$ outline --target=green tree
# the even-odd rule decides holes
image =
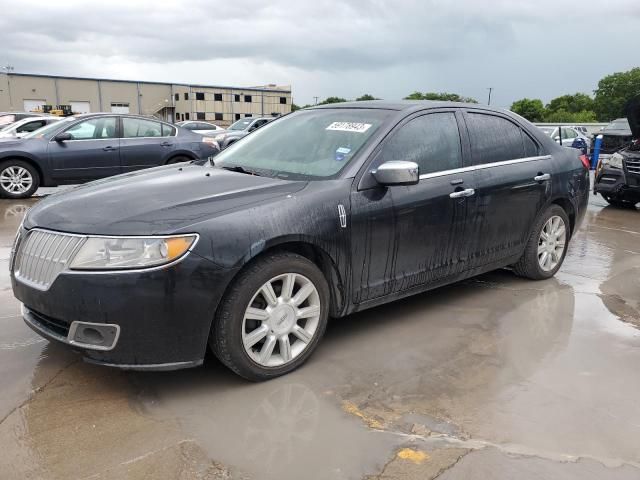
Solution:
[[[291,111],[293,112],[298,110],[302,108],[301,107],[294,103],[292,103],[291,106]]]
[[[582,93],[576,93],[574,94],[568,94],[555,98],[549,102],[546,107],[548,114],[557,112],[561,110],[572,113],[576,113],[584,111],[594,111],[594,100],[589,95]]]
[[[369,94],[365,94],[355,99],[357,101],[363,101],[374,100],[378,100],[377,98]]]
[[[343,98],[339,97],[329,97],[327,98],[318,104],[321,105],[330,104],[347,102],[347,100]]]
[[[473,103],[478,103],[478,101],[473,98],[469,97],[465,97],[455,93],[441,92],[427,92],[423,93],[416,91],[404,98],[404,99],[409,100],[423,100],[446,101],[458,102]]]
[[[523,98],[513,103],[510,110],[518,114],[532,122],[542,122],[545,118],[545,109],[541,99],[533,99]]]
[[[640,66],[625,72],[618,72],[607,76],[599,81],[598,86],[595,92],[594,108],[599,121],[608,121],[623,116],[625,104],[633,97],[640,95]]]
[[[560,109],[554,112],[547,112],[544,119],[545,122],[554,123],[588,123],[596,121],[596,114],[591,110],[585,110],[578,112],[572,112],[562,109]]]

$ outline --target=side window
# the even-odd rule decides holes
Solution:
[[[534,157],[539,155],[539,150],[538,146],[531,138],[528,134],[523,131],[522,134],[524,145],[525,157]]]
[[[81,122],[70,127],[66,132],[71,134],[74,140],[105,139],[116,137],[116,117],[100,117]]]
[[[123,137],[126,138],[149,137],[162,137],[162,124],[154,121],[134,118],[122,117],[123,127]]]
[[[46,124],[46,121],[42,120],[38,121],[29,122],[17,128],[16,131],[17,133],[32,132],[42,127]]]
[[[172,136],[174,135],[176,130],[175,127],[166,124],[162,124],[162,135],[163,137]]]
[[[484,164],[516,159],[525,157],[524,147],[521,128],[512,122],[501,117],[486,114],[468,113],[466,119],[470,140],[474,165]]]
[[[413,161],[419,165],[421,174],[436,172],[458,168],[462,167],[462,158],[460,137],[455,114],[451,112],[444,113],[434,113],[421,116],[410,121],[395,132],[384,144],[382,148],[382,155],[383,161],[398,160]]]

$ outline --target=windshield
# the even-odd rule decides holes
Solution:
[[[4,115],[0,115],[0,125],[6,125],[14,122],[15,120],[15,115],[11,114],[8,114]]]
[[[229,127],[229,130],[244,130],[250,125],[253,120],[252,118],[248,118],[246,119],[238,120]]]
[[[301,179],[328,178],[336,175],[345,167],[392,112],[387,110],[361,109],[320,109],[297,112],[265,126],[225,150],[215,158],[215,165],[226,168],[242,167],[243,169],[265,175],[291,179]]]
[[[628,121],[625,117],[625,119],[617,119],[608,124],[604,129],[605,130],[630,130],[630,126]]]
[[[556,128],[550,127],[539,127],[540,129],[545,135],[550,136],[551,136],[555,129]]]
[[[64,119],[43,127],[27,134],[22,138],[41,138],[46,135],[54,132],[71,122],[78,119],[75,117],[68,117]]]

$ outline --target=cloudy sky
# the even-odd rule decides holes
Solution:
[[[494,87],[492,104],[507,106],[520,97],[538,97],[546,101],[561,94],[579,91],[591,93],[603,75],[639,66],[640,0],[454,0],[415,0],[399,1],[363,0],[338,1],[330,0],[244,0],[222,1],[200,0],[109,0],[101,3],[82,0],[0,0],[0,65],[13,65],[16,72],[245,86],[273,83],[292,85],[295,103],[312,103],[314,95],[323,98],[332,95],[353,98],[365,92],[386,99],[399,99],[415,90],[456,92],[486,102],[487,87]]]

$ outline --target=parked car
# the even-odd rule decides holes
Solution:
[[[539,127],[542,131],[559,144],[566,147],[578,148],[585,154],[589,153],[591,146],[591,140],[588,135],[584,134],[574,127],[563,126],[555,127],[542,126],[544,127]]]
[[[218,132],[224,130],[220,127],[214,124],[208,122],[200,121],[182,121],[175,124],[192,132],[201,134],[212,133]]]
[[[599,132],[593,135],[593,142],[595,143],[596,138],[599,134],[603,136],[599,157],[602,160],[606,160],[611,157],[614,153],[630,145],[633,138],[632,132],[627,118],[619,118],[612,121]]]
[[[208,345],[225,365],[248,380],[266,380],[299,368],[318,345],[330,316],[336,318],[509,265],[519,275],[533,280],[551,278],[561,266],[570,240],[584,217],[589,191],[588,160],[576,151],[560,147],[522,117],[489,107],[451,102],[347,102],[301,110],[276,120],[220,153],[215,161],[168,166],[109,179],[45,198],[32,207],[21,226],[9,261],[13,293],[22,302],[24,319],[39,335],[70,345],[92,363],[135,369],[176,369],[202,364]]]
[[[214,132],[213,137],[218,143],[221,149],[223,149],[234,143],[245,136],[272,121],[275,117],[259,117],[257,118],[245,118],[237,121],[231,125],[228,129],[221,132]]]
[[[624,135],[625,141],[623,148],[610,155],[600,156],[595,176],[594,193],[599,193],[609,204],[619,207],[631,207],[640,202],[640,97],[630,101],[626,106],[627,122],[615,121],[620,124],[629,126],[630,136]],[[629,136],[636,141],[630,141]],[[615,136],[617,140],[622,136]],[[616,128],[616,131],[624,130]]]
[[[570,127],[577,131],[581,134],[587,137],[589,137],[589,133],[586,127],[584,126],[572,126]]]
[[[0,197],[11,198],[29,198],[41,186],[54,186],[62,184],[74,184],[140,169],[214,156],[220,149],[214,140],[155,119],[130,115],[104,114],[84,114],[66,118],[29,134],[22,138],[0,142]]]
[[[21,138],[27,134],[35,131],[43,127],[51,124],[60,121],[61,117],[51,116],[46,116],[44,117],[29,117],[10,124],[0,129],[0,138]]]
[[[42,113],[22,112],[0,112],[0,126],[5,126],[15,122],[22,119],[32,117],[38,116],[42,116]]]

